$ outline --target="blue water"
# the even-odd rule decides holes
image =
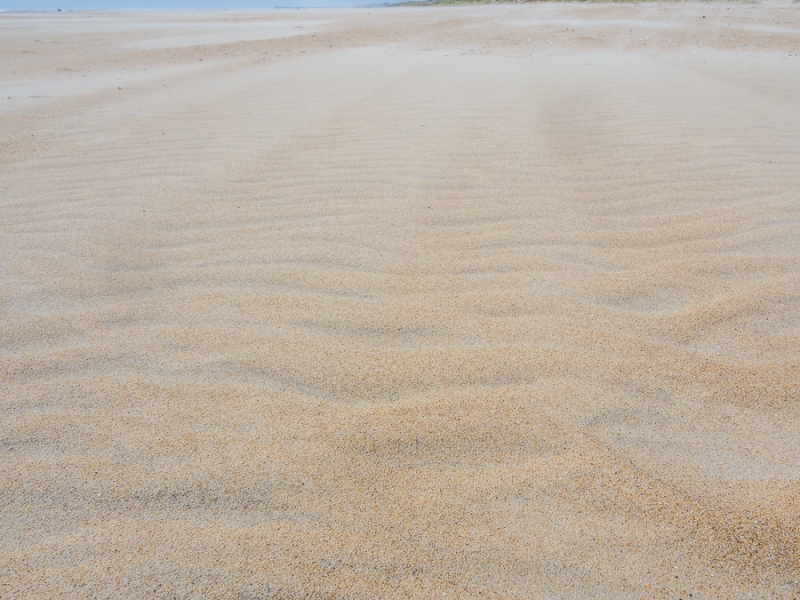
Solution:
[[[384,0],[0,0],[0,10],[11,11],[54,11],[60,9],[65,10],[184,10],[188,9],[213,10],[241,10],[264,9],[279,7],[294,7],[298,8],[319,7],[350,7],[372,5],[384,2]]]

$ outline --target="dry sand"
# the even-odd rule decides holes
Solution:
[[[214,14],[2,15],[0,26],[0,597],[351,598],[798,598],[800,581],[800,4],[681,4],[627,5],[562,4]]]

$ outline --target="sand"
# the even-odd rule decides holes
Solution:
[[[3,14],[0,25],[0,598],[799,598],[800,581],[800,3],[548,4],[243,13]]]

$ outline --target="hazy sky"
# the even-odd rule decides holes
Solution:
[[[0,10],[80,10],[118,10],[141,9],[153,10],[196,9],[248,9],[271,8],[276,6],[297,7],[326,6],[335,7],[356,6],[382,3],[385,0],[0,0]]]

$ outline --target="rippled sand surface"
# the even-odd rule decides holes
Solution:
[[[800,3],[625,5],[558,4],[239,13],[2,15],[0,24],[0,597],[338,598],[798,598],[800,582]]]

